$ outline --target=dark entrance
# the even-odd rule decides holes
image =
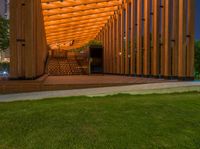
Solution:
[[[92,74],[98,74],[103,73],[103,47],[101,46],[90,46],[90,69]]]

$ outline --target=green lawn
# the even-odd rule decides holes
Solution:
[[[186,148],[191,149],[200,149],[200,93],[186,93],[184,94],[156,95],[133,96],[129,95],[119,95],[104,97],[97,97],[93,98],[83,97],[76,97],[57,99],[50,99],[38,101],[31,101],[7,103],[0,103],[0,149],[85,149],[165,149],[182,149]]]

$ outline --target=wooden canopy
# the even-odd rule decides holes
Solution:
[[[195,0],[10,0],[10,25],[11,61],[10,70],[11,78],[16,79],[22,78],[31,79],[38,77],[44,74],[48,59],[48,51],[52,49],[60,50],[68,50],[78,48],[84,45],[94,38],[102,42],[103,48],[104,73],[109,74],[115,74],[137,76],[164,78],[170,79],[177,78],[183,80],[190,80],[194,79],[194,44]]]
[[[101,29],[115,13],[119,8],[120,5],[122,5],[122,0],[41,0],[43,12],[45,29],[46,34],[47,44],[53,49],[58,47],[66,50],[80,47],[87,43],[93,39],[97,36]],[[73,44],[69,43],[73,42]]]

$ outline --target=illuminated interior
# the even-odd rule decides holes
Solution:
[[[119,8],[122,4],[122,0],[42,0],[42,6],[44,18],[45,29],[47,42],[51,49],[55,49],[59,47],[58,46],[64,50],[68,50],[78,48],[84,45],[96,37],[102,28],[115,13]]]

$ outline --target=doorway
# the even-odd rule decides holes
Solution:
[[[103,72],[103,47],[101,46],[90,46],[90,70],[91,74],[102,74]]]

